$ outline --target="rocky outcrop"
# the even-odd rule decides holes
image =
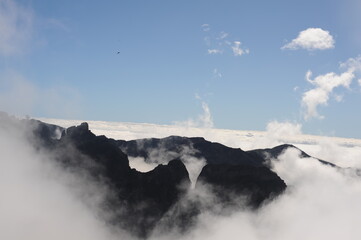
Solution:
[[[130,157],[143,157],[148,162],[153,162],[157,160],[152,158],[154,156],[161,155],[156,152],[162,152],[163,160],[170,160],[176,157],[180,157],[184,154],[189,154],[196,158],[205,158],[208,164],[225,164],[238,165],[259,166],[263,166],[264,159],[257,156],[257,157],[252,156],[239,148],[231,148],[218,143],[208,141],[201,137],[191,137],[191,138],[175,136],[172,136],[160,139],[154,138],[133,140],[129,141],[117,141],[118,146]]]
[[[297,149],[300,153],[300,157],[303,158],[310,158],[312,157],[300,149],[290,144],[283,144],[273,148],[259,149],[258,149],[247,151],[248,154],[255,158],[262,159],[264,165],[269,167],[269,160],[278,158],[281,154],[289,148]],[[334,167],[338,167],[337,166],[329,162],[320,159],[314,158],[315,159],[319,161],[320,163]]]
[[[108,199],[106,203],[108,209],[114,209],[115,214],[112,222],[128,230],[141,237],[146,237],[162,217],[190,186],[190,182],[187,170],[181,161],[176,159],[171,161],[165,165],[160,165],[151,171],[146,173],[142,173],[130,168],[128,158],[119,148],[114,140],[109,139],[103,136],[95,136],[88,128],[88,123],[82,123],[80,126],[67,128],[63,133],[58,145],[57,151],[64,154],[58,155],[61,162],[67,167],[88,168],[93,177],[100,181],[104,181],[110,188],[115,193],[115,197]],[[68,154],[69,147],[75,148]]]
[[[214,164],[207,164],[202,170],[197,182],[196,188],[200,187],[204,184],[207,184],[212,190],[216,198],[216,202],[217,202],[224,206],[232,206],[236,205],[245,206],[250,206],[253,208],[259,207],[263,202],[281,194],[286,188],[285,182],[275,173],[265,167],[256,167],[244,165],[215,164]]]

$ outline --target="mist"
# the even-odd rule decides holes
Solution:
[[[300,158],[298,150],[288,149],[277,159],[272,160],[273,168],[289,186],[285,193],[272,201],[265,204],[257,211],[252,211],[245,209],[228,209],[228,214],[216,214],[208,212],[204,212],[200,215],[196,228],[186,235],[177,235],[176,239],[248,239],[252,240],[265,239],[332,239],[358,239],[361,232],[358,226],[361,219],[361,185],[360,178],[351,170],[347,172],[341,172],[334,168],[320,163],[311,158]],[[213,198],[207,194],[202,196],[206,201]],[[172,239],[172,235],[167,235],[160,239]],[[153,239],[159,239],[158,235]]]
[[[22,128],[21,125],[10,125],[0,126],[0,147],[1,157],[0,180],[1,197],[0,204],[0,239],[18,240],[73,239],[117,239],[121,231],[106,224],[106,213],[101,209],[101,204],[108,192],[107,188],[93,181],[91,177],[80,171],[66,170],[55,163],[53,155],[42,150],[35,150],[34,145],[26,139],[31,139],[31,129]]]

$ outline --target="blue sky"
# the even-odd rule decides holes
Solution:
[[[202,116],[207,115],[214,127],[245,130],[263,130],[270,121],[301,123],[303,133],[360,138],[361,106],[360,60],[361,48],[361,4],[358,0],[282,1],[93,1],[80,1],[0,0],[0,109],[16,114],[37,117],[154,123],[160,124],[189,123],[202,126]],[[309,70],[312,74],[307,82],[306,75]]]

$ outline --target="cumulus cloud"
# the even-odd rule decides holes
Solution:
[[[31,10],[27,8],[22,6],[15,1],[11,0],[0,0],[0,55],[6,56],[10,56],[20,54],[24,51],[24,47],[27,43],[31,37],[32,33],[34,16]]]
[[[338,74],[332,72],[322,75],[317,76],[312,80],[311,78],[312,74],[311,70],[306,73],[306,80],[314,86],[314,88],[304,93],[302,99],[301,103],[305,110],[304,114],[304,118],[307,120],[311,118],[324,118],[319,114],[317,109],[319,105],[327,105],[331,94],[334,90],[336,88],[340,87],[349,88],[352,81],[355,77],[355,72],[360,65],[356,65],[357,61],[354,59],[350,59],[345,63],[340,66],[348,66],[348,68],[344,73]],[[338,100],[342,100],[339,97]]]
[[[272,121],[267,124],[266,130],[269,136],[271,136],[275,139],[279,139],[291,137],[299,135],[303,134],[302,133],[302,125],[298,123]]]
[[[282,122],[274,120],[267,123],[265,132],[254,132],[250,134],[247,141],[242,141],[238,147],[246,150],[260,148],[270,148],[279,145],[287,143],[293,144],[303,142],[304,138],[302,131],[302,125],[299,123],[286,121]]]
[[[245,54],[249,54],[249,50],[247,49],[242,49],[241,46],[241,42],[239,41],[234,41],[232,46],[231,46],[234,56],[241,56]]]
[[[348,69],[349,71],[356,72],[361,72],[361,56],[359,56],[354,58],[350,58],[345,62],[341,63],[340,66],[342,68]]]
[[[309,28],[305,30],[304,30],[299,33],[298,37],[294,39],[289,43],[283,46],[281,49],[287,49],[291,50],[304,49],[312,51],[313,50],[324,50],[334,48],[335,41],[334,40],[331,34],[327,31],[320,28]]]

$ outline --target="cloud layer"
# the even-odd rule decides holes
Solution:
[[[335,41],[334,40],[331,34],[327,31],[320,28],[309,28],[305,30],[304,30],[299,33],[298,37],[294,39],[289,43],[283,46],[282,49],[287,49],[291,50],[304,49],[312,51],[313,50],[324,50],[334,48]]]

